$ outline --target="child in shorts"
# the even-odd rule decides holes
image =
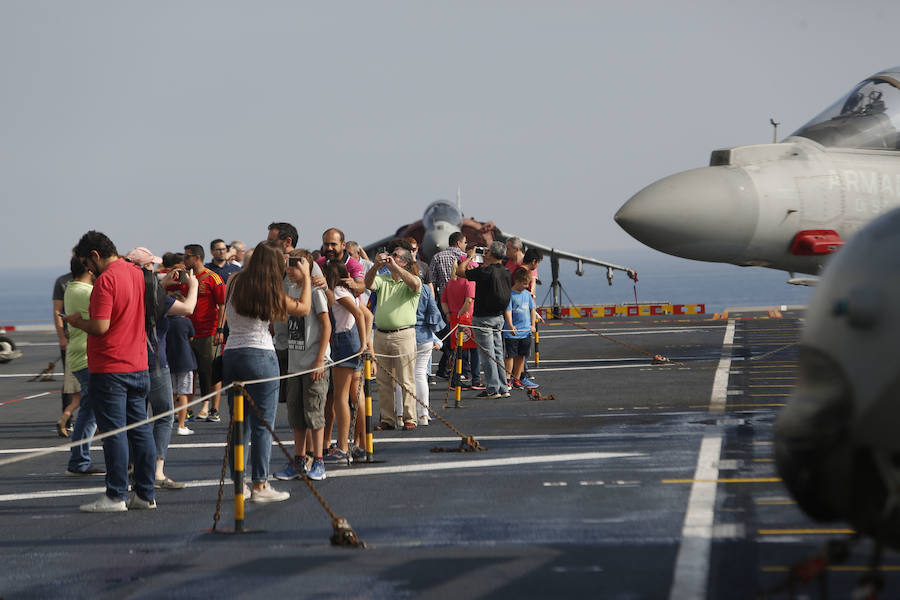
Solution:
[[[526,378],[522,378],[522,373],[525,361],[531,350],[532,339],[535,329],[536,313],[534,300],[528,288],[531,278],[531,274],[527,269],[518,268],[513,275],[511,295],[509,303],[504,313],[506,324],[503,334],[505,354],[505,365],[507,377],[513,387],[520,389],[524,388],[533,389],[540,386]]]
[[[181,409],[176,413],[177,419],[176,435],[190,435],[195,432],[185,425],[187,410],[186,406],[193,397],[194,389],[194,383],[193,374],[197,367],[196,358],[190,346],[190,341],[194,334],[193,324],[188,317],[168,315],[169,326],[166,336],[166,355],[171,375],[174,406]],[[177,292],[170,292],[173,297],[183,300],[183,296]]]

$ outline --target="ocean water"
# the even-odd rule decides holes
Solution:
[[[705,304],[707,313],[720,312],[728,307],[753,306],[806,305],[815,288],[788,285],[788,273],[760,268],[696,262],[666,256],[647,250],[639,249],[624,251],[592,251],[579,253],[635,268],[639,279],[636,285],[621,272],[616,272],[612,287],[607,284],[604,270],[586,265],[584,277],[574,275],[574,264],[562,260],[560,267],[560,278],[563,288],[563,302],[585,305],[634,302],[636,288],[638,301],[664,301],[683,304]],[[49,324],[52,319],[51,297],[54,280],[66,270],[62,267],[34,269],[0,269],[0,325]],[[538,286],[537,299],[539,303],[550,303],[550,263],[546,259],[539,267],[539,276],[544,285]]]

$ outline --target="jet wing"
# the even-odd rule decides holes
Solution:
[[[553,258],[573,261],[577,263],[576,272],[580,277],[583,273],[583,264],[590,264],[607,268],[607,280],[612,284],[612,272],[617,270],[625,272],[628,277],[636,282],[637,280],[637,274],[635,270],[627,267],[603,261],[554,248],[508,233],[499,230],[495,230],[495,237],[500,241],[504,241],[509,238],[514,237],[519,237],[522,241],[524,246],[537,249],[550,257],[551,263],[555,262]]]

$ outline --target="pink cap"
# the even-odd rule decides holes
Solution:
[[[128,252],[125,258],[129,261],[143,267],[150,263],[161,264],[163,260],[159,257],[154,255],[145,247],[136,247]]]

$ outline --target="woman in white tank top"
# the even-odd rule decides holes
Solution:
[[[284,257],[280,248],[268,242],[260,242],[242,271],[229,278],[226,294],[226,316],[230,332],[223,358],[223,386],[235,381],[270,380],[245,386],[247,392],[266,422],[264,424],[247,401],[244,410],[244,440],[250,439],[252,447],[250,462],[253,485],[249,500],[257,502],[273,502],[287,499],[290,493],[276,491],[267,483],[271,450],[271,436],[265,424],[273,428],[277,406],[279,368],[269,327],[270,321],[286,319],[288,315],[305,317],[310,309],[309,265],[304,259],[298,266],[306,282],[300,300],[295,300],[285,294],[283,285]],[[233,411],[234,390],[228,389],[229,406]],[[234,478],[233,454],[231,453],[232,473]],[[247,454],[245,450],[244,459],[246,471]]]

